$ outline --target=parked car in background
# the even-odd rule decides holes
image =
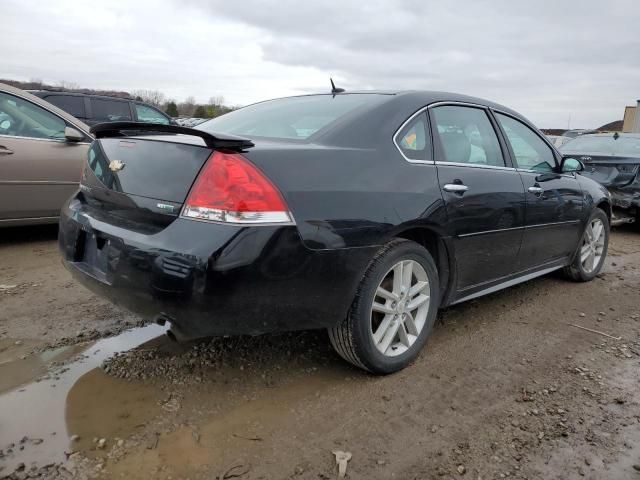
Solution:
[[[573,157],[581,161],[586,168],[581,174],[600,183],[610,191],[613,205],[615,209],[616,223],[640,221],[640,134],[627,133],[584,134],[561,147],[561,151],[565,157]]]
[[[39,98],[19,89],[0,83],[0,227],[5,226],[57,222],[60,209],[66,199],[77,189],[89,145],[93,138],[87,125],[65,112]]]
[[[208,119],[204,118],[186,117],[184,118],[179,118],[175,119],[175,123],[181,126],[188,127],[194,127],[208,120]]]
[[[562,135],[546,135],[546,136],[553,145],[557,148],[559,148],[566,143],[572,140],[572,137],[570,137]]]
[[[35,90],[30,92],[74,116],[89,125],[106,122],[129,121],[157,124],[174,124],[173,119],[157,108],[143,102],[124,98],[76,93],[45,90]]]
[[[296,96],[263,102],[228,113],[191,129],[177,126],[146,126],[134,123],[101,124],[91,129],[98,138],[91,147],[78,194],[71,196],[61,214],[59,244],[65,266],[86,287],[146,317],[171,322],[171,332],[178,338],[320,328],[328,328],[331,342],[339,354],[354,365],[376,373],[390,373],[406,366],[420,351],[430,334],[439,307],[460,303],[560,269],[575,281],[591,281],[602,268],[608,246],[610,205],[606,188],[576,173],[582,166],[577,160],[564,160],[532,124],[511,109],[477,98],[439,92],[360,93]]]

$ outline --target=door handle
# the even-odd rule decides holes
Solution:
[[[0,155],[10,155],[14,153],[13,151],[1,145],[0,146]]]
[[[540,196],[544,191],[544,189],[538,186],[530,186],[528,189],[529,192],[535,194],[536,196]]]
[[[468,186],[461,184],[453,183],[455,184],[446,184],[443,186],[443,190],[447,192],[456,193],[462,194],[468,190]]]

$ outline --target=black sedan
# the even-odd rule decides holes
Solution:
[[[627,133],[585,134],[560,147],[564,157],[572,157],[581,161],[585,166],[584,175],[607,187],[611,194],[614,213],[616,223],[631,223],[635,221],[640,222],[640,134]]]
[[[405,367],[419,353],[432,329],[439,308],[472,299],[562,268],[575,281],[589,281],[601,270],[607,251],[611,205],[607,189],[579,174],[581,163],[561,156],[529,121],[506,107],[472,97],[437,92],[339,93],[276,99],[249,106],[201,124],[197,129],[129,123],[101,124],[92,129],[97,138],[90,150],[79,190],[68,202],[61,213],[59,244],[66,267],[85,286],[142,316],[171,323],[171,333],[180,339],[209,336],[320,328],[328,329],[331,343],[345,360],[374,373],[389,373]]]

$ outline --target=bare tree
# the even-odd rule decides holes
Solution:
[[[138,90],[134,90],[132,93],[132,96],[152,105],[162,108],[166,104],[166,99],[165,94],[157,90],[142,89]]]
[[[185,101],[178,104],[178,110],[181,116],[185,116],[189,117],[193,116],[194,112],[196,108],[196,102],[194,96],[190,96],[185,99]]]
[[[64,90],[68,90],[70,91],[74,90],[78,90],[80,87],[78,83],[64,80],[60,80],[57,85],[60,88]]]

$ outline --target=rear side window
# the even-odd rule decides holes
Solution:
[[[131,114],[128,101],[123,101],[91,98],[91,102],[93,113],[93,119],[99,121],[124,121],[131,120]]]
[[[440,106],[432,109],[434,128],[434,135],[438,135],[442,148],[443,160],[448,162],[475,165],[498,166],[506,166],[496,133],[484,109],[459,106]]]
[[[212,133],[225,133],[250,137],[254,136],[281,139],[295,139],[304,140],[324,128],[355,111],[388,100],[389,96],[378,94],[343,94],[339,95],[315,95],[285,98],[267,101],[245,107],[234,111],[200,124],[196,128]]]
[[[148,106],[139,104],[135,104],[136,113],[138,121],[140,122],[156,124],[169,124],[169,119],[157,110]]]
[[[65,95],[52,95],[45,97],[45,100],[70,114],[79,118],[86,118],[84,97]]]
[[[428,133],[427,118],[426,113],[423,112],[415,117],[402,128],[395,137],[396,144],[406,158],[410,160],[431,160],[431,140]]]
[[[520,122],[508,116],[497,113],[496,118],[505,132],[514,154],[517,168],[543,172],[549,172],[553,171],[556,165],[554,155],[551,149],[532,129]]]

